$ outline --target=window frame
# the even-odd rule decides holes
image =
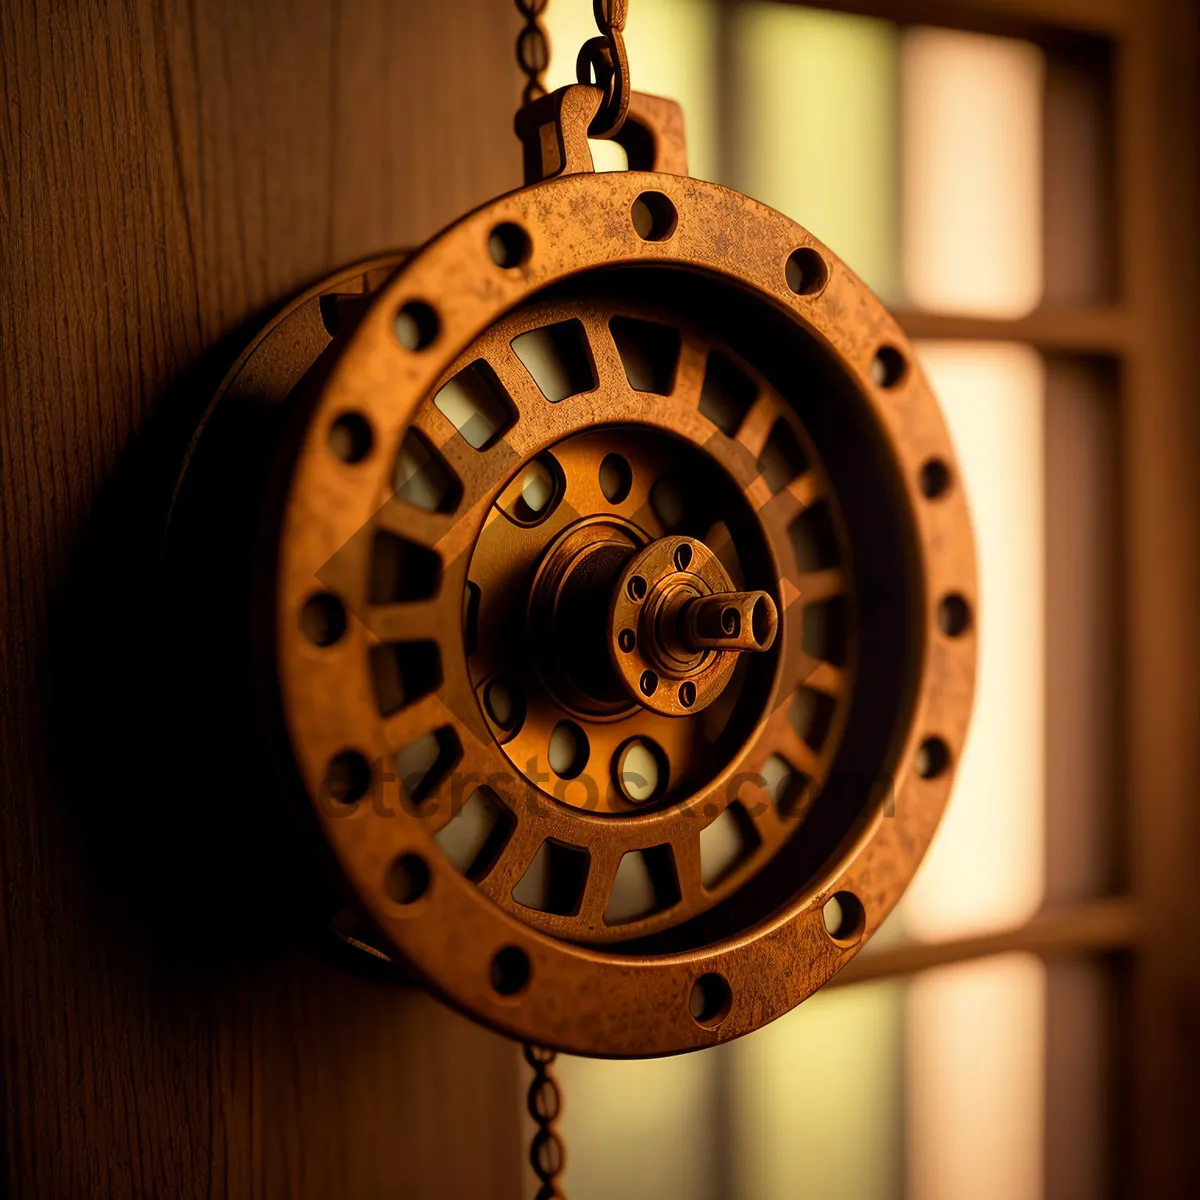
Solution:
[[[1045,909],[1024,926],[932,944],[893,946],[857,957],[829,986],[844,986],[1012,951],[1100,958],[1112,968],[1116,1019],[1115,1123],[1125,1134],[1109,1166],[1114,1194],[1184,1196],[1197,1163],[1190,1113],[1200,1042],[1185,1018],[1200,994],[1200,890],[1194,885],[1200,830],[1193,799],[1200,644],[1194,614],[1200,576],[1200,499],[1190,451],[1200,443],[1188,379],[1189,340],[1197,312],[1198,134],[1196,72],[1198,6],[1186,0],[848,0],[773,0],[914,24],[928,24],[1033,40],[1051,53],[1084,37],[1108,42],[1112,64],[1115,297],[1110,303],[1045,307],[1015,321],[913,311],[896,314],[912,338],[1021,342],[1047,354],[1107,358],[1117,366],[1122,525],[1118,535],[1120,730],[1117,834],[1125,853],[1119,893]],[[727,19],[737,0],[724,0],[722,11]]]

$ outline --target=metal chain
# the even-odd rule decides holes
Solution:
[[[516,6],[526,23],[518,37],[516,45],[518,63],[527,79],[522,94],[522,103],[526,105],[547,94],[542,77],[549,63],[550,51],[549,39],[540,19],[546,10],[549,0],[515,0]]]
[[[623,126],[629,105],[630,91],[629,65],[623,35],[628,13],[628,0],[593,0],[593,12],[601,36],[587,40],[579,51],[576,65],[577,81],[582,84],[594,83],[604,91],[604,100],[599,111],[589,127],[589,136],[602,139],[615,137]]]
[[[541,1184],[534,1200],[566,1200],[557,1184],[557,1177],[564,1167],[565,1151],[562,1141],[554,1126],[561,1112],[562,1100],[560,1088],[550,1069],[557,1056],[554,1051],[527,1043],[524,1047],[524,1057],[535,1073],[527,1094],[527,1110],[538,1128],[530,1144],[530,1163]]]
[[[622,128],[627,114],[631,89],[628,60],[623,35],[628,13],[628,0],[593,0],[593,13],[600,35],[586,41],[579,51],[576,63],[577,81],[582,84],[596,84],[604,93],[602,104],[588,131],[592,138],[613,138]],[[550,0],[515,0],[517,9],[526,22],[516,41],[517,60],[526,79],[521,102],[526,105],[546,94],[543,78],[550,56],[549,39],[541,21]]]

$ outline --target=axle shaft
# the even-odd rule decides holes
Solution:
[[[678,630],[681,639],[690,650],[728,650],[738,652],[761,652],[769,649],[774,641],[778,627],[778,611],[772,598],[764,591],[722,592],[697,598],[686,603],[679,615]]]

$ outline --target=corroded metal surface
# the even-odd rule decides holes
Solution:
[[[576,300],[526,306],[490,326],[443,373],[432,393],[485,364],[519,414],[514,426],[480,451],[472,448],[431,398],[419,406],[410,423],[465,490],[453,520],[418,512],[392,496],[375,519],[395,534],[417,539],[416,520],[439,520],[440,598],[359,610],[365,628],[385,643],[427,641],[439,645],[443,682],[435,695],[388,718],[398,752],[437,729],[453,730],[457,761],[412,813],[433,839],[458,819],[471,789],[482,783],[515,824],[499,855],[471,871],[482,893],[527,924],[577,942],[624,942],[682,924],[734,894],[794,833],[800,812],[782,813],[761,774],[774,755],[806,782],[805,801],[821,789],[837,751],[854,673],[853,645],[839,668],[806,655],[801,644],[805,609],[839,596],[852,600],[848,545],[842,536],[836,564],[808,572],[796,564],[788,530],[796,515],[821,497],[837,506],[814,445],[780,395],[726,347],[755,396],[737,439],[722,439],[699,410],[713,342],[687,323],[631,305]],[[770,639],[749,672],[733,680],[737,653],[696,654],[693,672],[680,666],[677,686],[646,689],[640,653],[622,651],[619,636],[631,624],[649,641],[634,608],[656,612],[660,584],[689,575],[710,592],[733,590],[736,582],[704,539],[726,556],[738,586],[762,582],[783,602],[782,572],[789,592],[782,639]],[[517,354],[524,336],[570,323],[586,349],[595,385],[550,404]],[[613,334],[614,323],[633,320],[678,334],[678,349],[665,396],[635,390]],[[577,893],[544,907],[522,902],[520,884],[548,843],[583,851],[588,865]],[[669,855],[659,902],[644,914],[612,920],[612,896],[623,860],[643,852]],[[752,827],[752,845],[717,878],[704,878],[699,834],[732,804]],[[804,467],[774,494],[758,468],[769,433],[782,421],[803,450]],[[819,692],[833,708],[833,730],[817,752],[789,720],[788,701],[800,685]],[[622,787],[622,756],[634,742],[656,759],[656,784],[634,799]],[[517,511],[530,463],[560,482],[535,522]],[[673,483],[693,489],[698,538],[671,534],[677,515],[658,493]],[[550,742],[564,722],[585,750],[556,765]],[[616,459],[628,473],[619,492],[606,495],[602,466]],[[646,565],[646,591],[639,603],[627,588],[635,560]],[[496,720],[488,701],[498,683],[515,711]],[[569,593],[572,573],[589,575],[590,606]],[[465,590],[475,608],[467,626],[453,597]],[[683,545],[695,547],[687,573],[673,570]],[[677,687],[694,684],[693,705],[681,704]],[[400,783],[383,806],[402,806]]]
[[[976,595],[970,526],[947,432],[909,345],[877,299],[823,246],[788,218],[732,191],[664,171],[591,174],[585,133],[602,100],[596,88],[571,87],[535,103],[521,116],[531,185],[475,211],[424,246],[359,311],[301,388],[280,525],[273,597],[278,697],[290,751],[319,826],[377,946],[412,968],[448,1001],[508,1034],[575,1052],[619,1056],[672,1053],[730,1039],[781,1015],[821,985],[863,945],[898,900],[935,831],[965,737],[974,680],[975,620],[946,633],[937,620],[942,599],[954,595],[973,615]],[[646,153],[656,165],[683,161],[678,119],[634,94],[627,126],[650,121]],[[571,380],[563,350],[549,379],[527,347],[569,328],[587,378]],[[868,635],[875,605],[900,605],[885,639]],[[853,922],[827,930],[824,903],[835,893]],[[655,489],[682,480],[681,518]],[[713,852],[717,832],[735,829],[738,853]],[[689,575],[706,581],[685,597],[671,591]],[[702,594],[725,592],[728,600],[695,608]],[[639,599],[628,586],[639,569],[647,587]],[[468,400],[482,424],[461,421]]]

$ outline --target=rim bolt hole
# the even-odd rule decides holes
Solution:
[[[628,581],[627,588],[630,598],[639,603],[646,595],[648,586],[646,580],[640,576],[634,576]]]
[[[695,702],[696,696],[696,688],[694,683],[690,681],[686,681],[679,686],[678,695],[679,703],[685,708],[691,708]]]
[[[640,677],[639,685],[642,693],[648,697],[653,695],[657,689],[659,681],[656,673],[650,670],[645,670]]]
[[[618,645],[621,651],[625,653],[630,653],[636,648],[636,637],[635,633],[632,629],[626,628],[621,631],[618,636]]]
[[[682,572],[687,570],[693,557],[691,548],[688,545],[682,544],[676,550],[674,556],[674,561],[677,569]]]

